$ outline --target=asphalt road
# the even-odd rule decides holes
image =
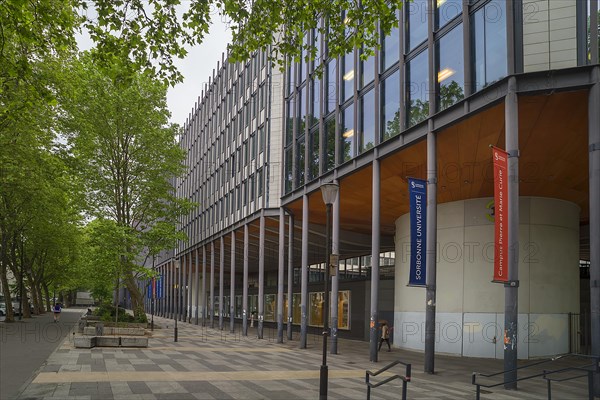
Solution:
[[[86,310],[82,308],[63,309],[59,323],[53,323],[53,313],[48,313],[12,323],[0,322],[0,399],[6,400],[15,398],[25,384],[30,382],[36,372],[61,343],[65,336],[72,331],[80,317]]]

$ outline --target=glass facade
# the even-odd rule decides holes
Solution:
[[[472,27],[471,36],[472,40],[473,74],[473,80],[476,92],[482,89],[507,75],[507,53],[506,30],[506,15],[505,2],[495,0],[488,3],[473,14],[471,23]]]
[[[382,81],[381,88],[381,140],[384,141],[400,133],[400,81],[399,72],[397,71],[384,80]]]
[[[412,50],[427,39],[428,27],[428,5],[427,7],[428,0],[412,0],[412,1],[405,3],[405,10],[408,29],[407,30],[407,53]]]
[[[344,110],[342,110],[340,124],[341,122],[341,161],[342,163],[351,160],[355,156],[354,149],[355,130],[354,127],[354,109],[352,104]]]
[[[359,152],[363,152],[372,148],[375,146],[375,113],[374,90],[371,90],[361,97],[360,102],[360,113],[359,113],[361,121],[360,127],[359,144]]]
[[[458,25],[439,39],[436,43],[436,52],[437,66],[436,71],[437,85],[436,89],[438,112],[456,103],[464,98],[464,73],[463,50],[463,32],[462,25]]]
[[[424,120],[429,116],[429,90],[428,67],[428,55],[427,51],[423,51],[407,63],[406,71],[407,91],[407,102],[406,106],[407,112],[407,126],[411,127]]]
[[[397,62],[398,62],[400,54],[400,47],[399,28],[393,28],[390,35],[382,37],[382,43],[381,47],[382,49],[380,58],[381,66],[381,71],[385,71]]]
[[[462,0],[436,0],[436,28],[442,28],[449,22],[462,13]]]

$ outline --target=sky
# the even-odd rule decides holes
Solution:
[[[209,33],[200,44],[188,49],[188,56],[184,59],[175,59],[174,63],[184,77],[184,82],[168,88],[167,99],[168,107],[171,114],[170,122],[183,125],[188,117],[210,76],[222,58],[222,53],[226,51],[227,45],[231,39],[231,32],[220,16],[215,13],[212,16],[212,23]],[[79,50],[86,50],[92,47],[93,43],[87,34],[76,34]]]
[[[212,76],[213,70],[217,68],[217,62],[221,61],[223,52],[226,51],[226,47],[231,38],[231,33],[226,24],[222,22],[220,16],[214,16],[213,24],[210,29],[210,33],[204,39],[203,43],[190,49],[186,58],[182,60],[176,60],[175,64],[184,77],[184,82],[168,89],[167,98],[168,107],[171,113],[171,122],[183,125],[199,97],[204,86],[208,81],[209,76]]]

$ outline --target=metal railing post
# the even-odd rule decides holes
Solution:
[[[546,373],[548,372],[547,370],[543,370],[544,375],[543,376],[544,379],[547,379],[547,396],[548,400],[551,400],[552,396],[551,391],[551,377],[550,379],[546,378]]]
[[[589,371],[588,372],[588,394],[589,400],[594,400],[594,372],[595,371],[591,370]]]
[[[367,400],[370,400],[370,394],[371,388],[369,384],[369,375],[367,371],[365,375],[365,380],[367,387]]]

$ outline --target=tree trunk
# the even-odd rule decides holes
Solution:
[[[126,276],[124,280],[127,288],[130,294],[133,312],[136,319],[140,319],[145,317],[145,312],[143,302],[143,297],[136,283],[133,273],[129,272]]]
[[[48,284],[46,283],[41,284],[41,285],[43,288],[44,293],[46,302],[45,312],[49,312],[51,311],[51,303],[50,298]]]
[[[4,300],[6,305],[6,315],[5,322],[14,322],[14,311],[12,305],[12,299],[8,282],[6,273],[7,269],[6,268],[7,262],[6,257],[2,257],[2,266],[0,266],[0,282],[4,296]],[[4,256],[4,250],[2,255]]]

